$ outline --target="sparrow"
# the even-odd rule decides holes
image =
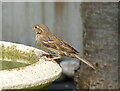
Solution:
[[[63,56],[71,57],[72,58],[76,58],[80,60],[92,68],[95,69],[95,67],[88,61],[78,55],[79,53],[77,50],[72,47],[65,41],[59,38],[52,33],[50,32],[48,27],[42,24],[37,24],[33,26],[32,29],[33,30],[35,31],[36,35],[36,42],[38,46],[42,49],[47,52],[50,52],[52,56],[53,55],[56,56],[50,59],[54,60],[52,59],[58,59],[62,57]]]

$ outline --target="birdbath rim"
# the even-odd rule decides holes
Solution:
[[[3,89],[21,89],[28,88],[36,86],[44,85],[52,82],[59,78],[61,74],[62,70],[62,69],[59,65],[58,63],[53,62],[49,61],[45,61],[43,58],[39,58],[39,61],[36,62],[27,66],[23,67],[16,68],[3,70],[0,70],[0,87],[1,91]],[[16,49],[24,52],[28,52],[32,50],[33,51],[34,49],[34,53],[38,56],[42,55],[44,52],[45,54],[45,52],[36,48],[24,45],[25,44],[11,43],[13,42],[0,41],[0,46],[4,45],[4,47],[16,46]],[[25,61],[23,60],[19,60],[20,62]]]

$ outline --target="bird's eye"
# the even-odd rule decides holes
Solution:
[[[35,28],[38,28],[36,25]]]
[[[35,26],[35,29],[39,29],[39,26]]]

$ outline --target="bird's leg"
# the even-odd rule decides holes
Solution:
[[[62,56],[58,55],[57,56],[52,58],[53,60],[58,59],[62,58],[60,57]]]
[[[52,58],[54,56],[50,54],[42,54],[40,57],[46,56],[48,58]]]
[[[47,61],[51,61],[56,62],[53,60],[57,59],[60,59],[62,57],[60,55],[50,54],[43,54],[42,57],[44,56],[44,59]]]

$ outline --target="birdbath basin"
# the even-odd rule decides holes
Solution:
[[[21,44],[14,43],[2,41],[0,41],[0,90],[5,89],[39,89],[43,89],[47,87],[49,85],[54,81],[60,77],[62,71],[61,67],[57,63],[50,61],[46,61],[42,58],[40,56],[45,53],[45,52],[36,48],[28,46]]]

